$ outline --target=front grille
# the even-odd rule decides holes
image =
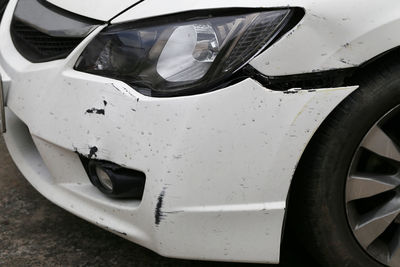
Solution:
[[[0,22],[1,20],[3,15],[8,2],[8,0],[0,0]]]
[[[26,58],[32,62],[36,63],[41,62],[64,58],[83,40],[83,38],[69,37],[54,37],[41,32],[19,20],[14,19],[11,26],[11,35],[15,46],[20,53]]]
[[[22,56],[34,63],[45,62],[67,57],[91,31],[103,22],[80,16],[58,7],[44,0],[18,0],[11,25],[10,30],[12,39],[16,48]]]

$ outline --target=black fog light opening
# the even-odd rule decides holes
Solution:
[[[89,159],[81,157],[81,159],[84,165],[90,180],[94,186],[98,188],[102,193],[112,198],[135,199],[142,199],[145,185],[145,174],[139,171],[125,168],[111,162]]]

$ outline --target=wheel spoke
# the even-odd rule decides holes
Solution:
[[[347,202],[357,199],[364,198],[376,195],[386,191],[391,190],[395,188],[400,185],[400,179],[392,174],[392,176],[388,175],[384,175],[378,176],[380,175],[360,174],[355,174],[349,176],[346,189],[346,198]]]
[[[400,196],[395,196],[389,200],[389,201],[365,214],[364,214],[359,217],[355,226],[354,232],[361,245],[366,248],[388,227],[400,212]]]
[[[365,138],[361,144],[361,146],[381,156],[400,162],[400,152],[398,147],[386,133],[379,127],[375,125],[371,130]]]

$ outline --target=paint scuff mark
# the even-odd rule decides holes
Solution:
[[[345,64],[352,66],[358,66],[355,64],[353,64],[343,58],[342,57],[339,61]]]
[[[102,109],[90,108],[92,109],[87,109],[85,113],[94,114],[105,115],[105,111],[106,110]]]
[[[127,236],[127,233],[118,231],[107,226],[103,225],[98,222],[96,222],[96,224],[101,226],[106,230],[113,232],[120,235]]]
[[[110,84],[119,92],[123,94],[126,94],[132,97],[135,97],[134,94],[133,95],[130,91],[130,89],[128,89],[122,86],[118,85],[118,86],[113,83]]]
[[[287,90],[282,92],[285,94],[294,94],[299,93],[299,90],[291,89]]]
[[[72,146],[72,147],[75,153],[76,152],[77,153],[78,152],[78,148],[76,146],[75,147],[73,143]]]
[[[85,114],[92,114],[105,115],[105,107],[107,106],[108,102],[104,100],[103,99],[104,108],[101,109],[95,108],[94,107],[86,110]]]
[[[118,231],[113,229],[108,229],[111,231],[115,233],[120,235],[127,236],[127,233]]]
[[[93,156],[97,158],[97,154],[96,153],[98,152],[98,148],[95,146],[88,148],[90,149],[89,152],[88,157],[90,160]]]
[[[163,189],[160,194],[159,194],[157,203],[155,211],[155,223],[157,226],[159,225],[161,221],[165,216],[164,212],[162,210],[165,193],[165,189],[167,188],[163,188]]]

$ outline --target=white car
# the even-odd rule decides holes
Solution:
[[[349,1],[279,0],[168,0],[10,0],[4,12],[0,25],[1,122],[7,147],[17,166],[33,186],[52,202],[96,225],[168,257],[221,261],[279,263],[282,236],[290,229],[297,230],[297,236],[323,266],[400,266],[400,33],[400,1],[356,0]],[[0,10],[6,3],[0,0]]]

